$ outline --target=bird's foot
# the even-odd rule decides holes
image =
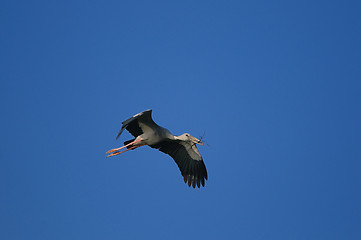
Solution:
[[[141,145],[133,146],[127,149],[120,152],[118,150],[126,146],[124,146],[118,149],[113,149],[107,152],[108,153],[113,153],[111,154],[106,157],[110,157],[113,156],[118,155],[127,151],[135,149],[142,146],[144,146],[147,144],[143,144]]]
[[[112,149],[106,152],[106,154],[112,153],[117,151],[125,147],[124,145],[123,147]]]

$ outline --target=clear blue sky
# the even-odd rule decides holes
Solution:
[[[252,239],[278,240],[361,239],[361,1],[2,1],[0,11],[1,37],[0,78],[1,135],[0,154],[0,240],[41,239]],[[199,146],[210,176],[205,188],[194,190],[185,185],[176,165],[169,156],[146,147],[109,159],[105,158],[105,152],[132,137],[125,132],[119,141],[114,140],[123,120],[146,109],[153,109],[153,119],[176,135],[188,132],[197,137],[203,136],[210,146]]]

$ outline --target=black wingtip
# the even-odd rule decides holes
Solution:
[[[190,187],[196,188],[200,188],[205,186],[205,179],[203,178],[198,178],[197,176],[189,175],[184,175],[183,177],[184,183],[185,183]]]
[[[123,126],[117,135],[116,137],[116,141],[120,136],[124,129]]]

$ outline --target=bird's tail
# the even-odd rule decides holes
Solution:
[[[134,139],[130,140],[128,140],[124,142],[124,145],[126,145],[136,140]],[[128,150],[130,148],[133,147],[133,144],[128,146],[127,147]]]

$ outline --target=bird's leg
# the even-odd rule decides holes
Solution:
[[[113,156],[118,155],[127,151],[135,149],[142,146],[144,146],[147,144],[144,144],[140,145],[134,146],[130,148],[120,152],[117,151],[107,156],[108,157],[109,157]]]
[[[125,145],[119,148],[112,149],[106,152],[106,154],[107,154],[118,151],[135,143],[142,141],[144,139],[140,139],[136,140]]]

